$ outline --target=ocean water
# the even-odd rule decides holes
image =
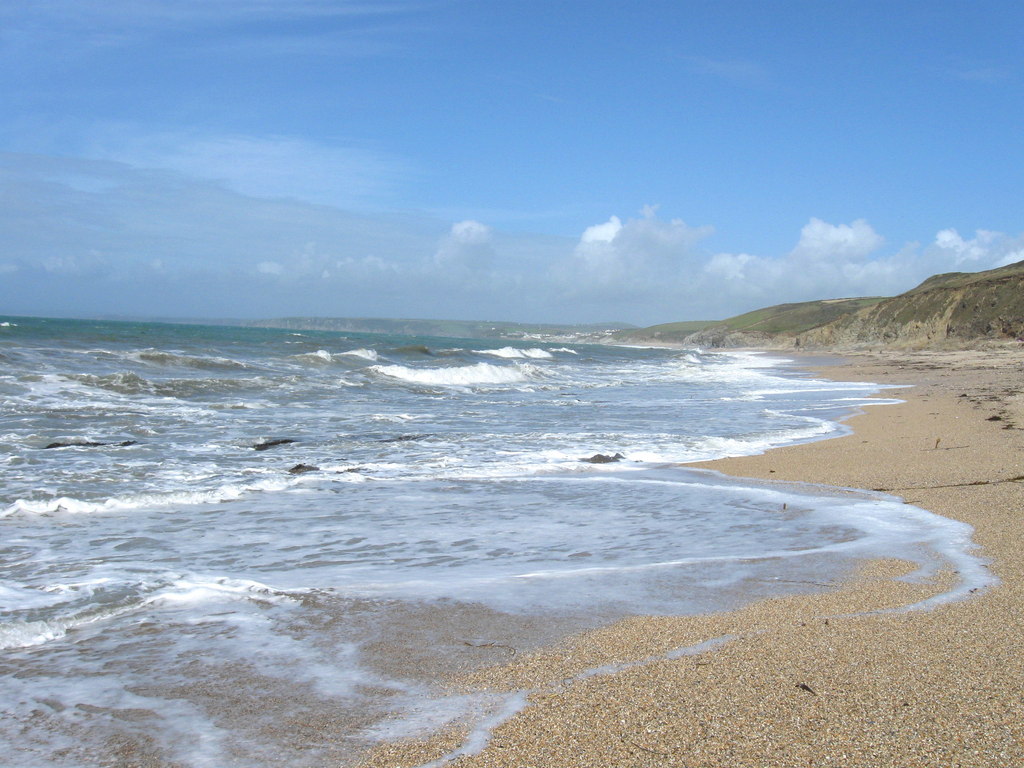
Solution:
[[[965,580],[942,599],[954,599],[983,581],[967,527],[882,495],[801,485],[757,484],[679,465],[845,433],[840,419],[866,404],[879,386],[813,379],[785,359],[752,353],[632,348],[564,343],[464,340],[182,325],[0,318],[0,736],[6,766],[311,766],[353,764],[365,748],[508,705],[482,697],[446,695],[437,682],[628,614],[713,611],[838,580],[862,557],[895,556],[919,561],[921,577],[945,565],[959,570]]]

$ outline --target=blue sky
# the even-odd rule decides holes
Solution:
[[[903,292],[934,272],[979,270],[1024,259],[1024,52],[1024,3],[982,0],[607,2],[574,0],[0,0],[0,313],[80,316],[100,314],[221,317],[301,315],[437,317],[558,322],[625,321],[639,324],[720,317],[783,301]]]

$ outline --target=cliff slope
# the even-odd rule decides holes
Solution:
[[[1024,337],[1024,261],[995,269],[976,273],[951,273],[935,275],[911,290],[799,334],[796,342],[801,346],[853,346],[871,344],[908,347],[961,346],[981,340],[1016,339]]]

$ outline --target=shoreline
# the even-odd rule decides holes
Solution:
[[[814,374],[834,379],[914,385],[899,392],[902,404],[873,407],[846,420],[853,434],[774,449],[764,454],[688,465],[738,476],[884,491],[933,512],[971,524],[977,551],[989,560],[998,583],[969,598],[923,610],[879,612],[924,600],[956,582],[953,573],[940,574],[928,584],[896,580],[913,567],[897,561],[870,561],[836,591],[765,600],[728,613],[678,617],[634,617],[459,681],[460,688],[509,696],[526,690],[530,702],[489,731],[479,750],[442,764],[464,766],[697,766],[983,766],[1024,765],[1024,563],[1019,534],[1024,505],[1024,358],[1016,349],[957,352],[852,354]],[[372,752],[365,766],[419,766],[450,755],[466,737],[450,730],[427,741],[384,745]],[[729,641],[693,655],[678,651],[727,637]],[[607,674],[584,674],[605,666]]]

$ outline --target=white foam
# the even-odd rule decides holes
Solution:
[[[40,645],[65,636],[69,631],[111,618],[131,611],[132,607],[118,607],[104,610],[95,610],[87,613],[45,620],[31,621],[14,620],[0,624],[0,649],[24,648]]]
[[[248,493],[260,491],[280,491],[299,483],[299,478],[273,479],[268,478],[247,484],[225,484],[213,490],[203,491],[134,494],[123,497],[114,497],[99,501],[90,501],[67,497],[41,500],[19,499],[0,512],[0,518],[22,515],[90,514],[121,511],[144,508],[200,505],[218,503],[237,499]]]
[[[362,348],[340,353],[343,355],[360,358],[375,362],[379,359],[379,355],[376,350],[364,348]]]
[[[173,606],[179,607],[225,600],[242,600],[257,599],[261,601],[276,602],[288,601],[292,598],[271,588],[265,584],[253,580],[223,577],[204,578],[203,577],[180,578],[155,594],[149,596],[142,601],[140,605]]]
[[[554,355],[546,350],[538,348],[533,348],[525,349],[510,347],[504,347],[499,349],[488,349],[474,350],[475,353],[489,355],[506,359],[553,359]]]
[[[424,414],[417,415],[405,413],[394,413],[392,414],[372,414],[368,417],[374,421],[379,421],[393,423],[402,423],[410,421],[426,419],[428,417]]]
[[[502,366],[485,363],[478,363],[459,367],[431,368],[414,368],[398,365],[388,365],[372,366],[370,370],[392,378],[423,385],[448,387],[467,387],[479,385],[494,385],[523,383],[539,376],[540,370],[529,364],[516,364],[512,366]]]

